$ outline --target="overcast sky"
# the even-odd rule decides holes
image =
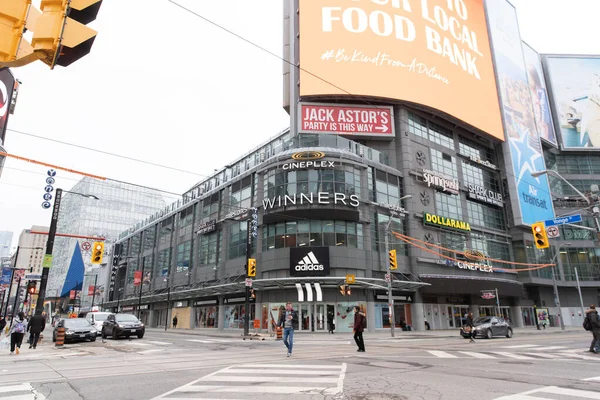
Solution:
[[[166,165],[200,174],[195,175],[142,164],[30,137],[10,131],[6,135],[5,149],[10,153],[107,177],[181,194],[216,168],[220,168],[272,137],[288,126],[289,119],[282,107],[282,61],[215,27],[165,0],[104,0],[97,20],[89,25],[99,32],[90,54],[66,68],[58,67],[52,71],[40,62],[12,70],[14,75],[23,82],[15,113],[9,120],[8,128]],[[522,38],[540,53],[567,53],[600,54],[598,31],[599,0],[511,0],[517,7]],[[282,0],[236,0],[220,1],[176,0],[181,4],[277,54],[282,54]],[[49,225],[50,211],[41,208],[46,168],[8,158],[0,182],[0,230],[14,231],[14,247],[22,229],[35,225]],[[68,190],[79,180],[80,176],[59,171],[56,186]]]

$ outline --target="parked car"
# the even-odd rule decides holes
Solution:
[[[100,335],[101,333],[104,322],[111,313],[107,312],[88,312],[85,318],[95,327],[97,331],[97,335]]]
[[[513,330],[511,324],[504,319],[499,317],[479,317],[473,321],[475,337],[483,337],[489,339],[493,338],[495,336],[504,336],[510,339],[513,335]],[[461,336],[466,339],[470,337],[470,333],[466,332],[461,328]]]
[[[57,332],[58,328],[65,327],[65,342],[72,341],[82,341],[89,340],[93,342],[96,340],[97,334],[97,329],[84,318],[69,318],[67,319],[62,319],[54,326],[52,341],[56,343]]]
[[[115,314],[110,314],[104,322],[101,332],[102,338],[105,338],[110,335],[113,339],[117,339],[123,336],[127,338],[136,334],[139,339],[143,338],[145,331],[145,326],[134,315],[128,314],[119,313]]]

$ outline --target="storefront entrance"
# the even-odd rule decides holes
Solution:
[[[293,303],[292,306],[298,312],[299,322],[298,331],[323,332],[327,332],[330,322],[336,329],[338,324],[336,324],[337,308],[336,303],[316,303]],[[275,303],[270,303],[269,308],[269,332],[273,332],[277,325],[285,309],[285,304]]]

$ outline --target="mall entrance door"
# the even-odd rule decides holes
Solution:
[[[331,303],[300,303],[299,312],[299,331],[325,332],[328,331],[328,314],[331,313],[335,322],[336,309],[335,311],[335,304]]]

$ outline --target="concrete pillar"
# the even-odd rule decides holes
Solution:
[[[373,301],[367,301],[367,314],[366,312],[367,320],[367,328],[368,332],[375,332],[375,302]]]
[[[519,306],[511,306],[510,309],[511,317],[511,321],[510,321],[513,325],[514,328],[520,328],[524,326],[523,322],[522,311],[521,307]]]
[[[254,305],[255,309],[255,314],[254,319],[258,319],[260,322],[260,328],[258,329],[254,329],[253,324],[253,319],[250,323],[250,332],[254,332],[261,333],[262,331],[262,323],[263,325],[262,316],[262,303],[255,301]],[[252,307],[253,305],[251,302],[250,306]]]
[[[425,323],[424,306],[422,296],[418,289],[414,294],[413,298],[414,302],[411,305],[412,326],[411,326],[413,330],[418,331],[422,331],[426,330]]]
[[[195,308],[190,306],[189,309],[189,329],[194,329],[196,324],[195,323],[196,314],[195,312]],[[191,304],[191,301],[190,302]]]
[[[479,307],[478,305],[471,305],[470,308],[471,312],[473,313],[473,317],[476,318],[480,316],[480,312]]]
[[[155,318],[154,314],[154,310],[149,310],[148,313],[148,323],[147,325],[151,327],[156,327],[156,324],[154,318]]]
[[[224,300],[223,296],[219,296],[218,299],[218,330],[223,332],[224,328],[225,314],[225,309]]]

